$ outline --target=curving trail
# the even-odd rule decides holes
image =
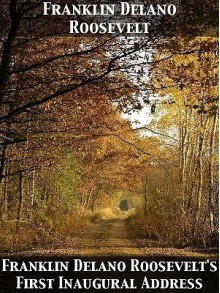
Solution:
[[[117,218],[113,219],[104,219],[100,220],[93,224],[90,230],[83,234],[81,236],[77,244],[78,255],[89,256],[127,256],[131,255],[136,256],[144,256],[144,252],[140,249],[139,249],[137,244],[133,242],[129,239],[129,234],[127,230],[126,220],[122,218]]]
[[[112,216],[108,218],[100,218],[98,219],[83,231],[82,231],[76,236],[78,237],[70,238],[66,242],[58,241],[49,245],[48,244],[41,247],[36,247],[30,250],[7,253],[1,253],[2,256],[19,256],[23,257],[25,256],[29,257],[36,256],[48,256],[53,257],[60,256],[65,257],[69,256],[102,257],[129,257],[133,256],[140,257],[188,257],[197,259],[198,258],[203,259],[218,258],[217,252],[206,252],[197,250],[181,249],[170,247],[163,247],[156,241],[140,239],[134,239],[130,237],[129,228],[127,221],[127,213],[120,213],[122,214]]]
[[[126,219],[126,213],[120,216],[116,216],[111,218],[99,219],[88,227],[85,232],[81,231],[77,238],[71,238],[66,242],[57,242],[50,246],[36,248],[31,250],[11,253],[1,254],[5,258],[11,258],[17,261],[44,261],[67,261],[70,265],[69,271],[61,274],[68,280],[75,278],[92,280],[95,279],[116,279],[120,278],[128,280],[135,279],[135,283],[139,287],[133,292],[142,292],[139,289],[146,275],[149,280],[156,278],[158,279],[162,278],[167,280],[174,279],[187,279],[191,278],[195,279],[200,278],[204,280],[204,286],[200,292],[203,293],[218,293],[218,272],[212,273],[208,271],[202,272],[164,272],[160,274],[148,271],[147,273],[140,271],[134,272],[130,270],[131,266],[131,258],[136,258],[138,262],[144,262],[175,261],[200,261],[205,259],[216,258],[216,256],[199,253],[182,249],[167,248],[159,246],[160,243],[138,239],[130,239],[129,226]],[[101,272],[89,270],[82,270],[78,272],[73,271],[72,264],[77,257],[88,263],[92,262],[98,265],[104,261],[104,263],[121,261],[125,263],[127,269],[119,275],[118,271],[108,272]],[[14,293],[15,284],[14,282],[16,273],[1,273],[0,292]],[[60,272],[31,272],[30,274],[32,279],[46,278],[50,277],[57,280],[60,276]],[[115,290],[110,289],[105,292],[120,292],[116,288]],[[149,292],[161,292],[161,290],[149,290]],[[132,292],[129,288],[121,291]],[[56,290],[52,292],[61,292]]]

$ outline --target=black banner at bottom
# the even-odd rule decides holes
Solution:
[[[0,292],[33,292],[37,291],[44,292],[142,292],[200,292],[215,293],[219,292],[218,263],[216,260],[206,259],[198,259],[174,257],[145,257],[141,258],[133,257],[79,257],[75,256],[61,257],[57,256],[49,257],[36,256],[34,257],[5,257],[1,258]]]

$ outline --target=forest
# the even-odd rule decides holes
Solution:
[[[217,1],[209,1],[209,10],[205,1],[182,1],[175,1],[182,9],[170,23],[169,15],[162,17],[148,35],[95,35],[75,36],[64,33],[68,26],[64,16],[58,17],[43,16],[43,1],[16,0],[4,1],[0,3],[0,24],[1,28],[0,57],[0,250],[5,251],[17,250],[76,237],[81,230],[88,231],[94,221],[100,218],[103,210],[107,209],[117,214],[121,200],[127,200],[132,211],[127,221],[132,233],[144,239],[153,239],[162,246],[211,248],[218,246],[219,213],[218,208],[218,36],[216,17]],[[196,10],[196,17],[190,18]]]

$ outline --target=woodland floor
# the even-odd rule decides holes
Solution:
[[[176,257],[207,258],[217,258],[218,256],[216,252],[191,249],[179,249],[171,247],[161,247],[157,241],[139,239],[132,237],[127,223],[126,214],[113,218],[98,219],[85,231],[81,231],[78,236],[73,239],[65,240],[64,242],[60,241],[50,245],[39,247],[24,251],[9,253],[1,253],[2,256],[10,255],[13,256],[77,256],[84,256],[88,257],[95,256],[122,256],[120,257],[133,256],[143,257],[146,256],[163,256],[167,257],[171,256]]]
[[[91,226],[89,230],[82,231],[80,235],[72,240],[47,247],[41,247],[21,252],[2,254],[3,258],[10,257],[11,260],[15,260],[19,262],[24,261],[59,261],[67,261],[71,263],[75,258],[79,257],[87,261],[94,261],[98,263],[102,261],[125,261],[127,269],[125,273],[113,272],[82,272],[74,273],[70,270],[63,275],[68,279],[73,277],[81,279],[88,278],[88,279],[101,278],[125,278],[130,279],[134,278],[138,289],[133,291],[138,293],[144,291],[139,289],[146,274],[148,278],[185,279],[194,278],[192,279],[202,278],[203,282],[203,288],[199,291],[202,293],[218,293],[218,272],[213,273],[207,272],[168,272],[164,272],[159,275],[149,272],[146,273],[142,272],[134,273],[129,271],[129,267],[130,259],[134,257],[141,261],[149,261],[171,260],[182,261],[193,260],[197,261],[202,260],[216,258],[217,256],[213,254],[190,250],[159,247],[158,243],[150,241],[146,242],[140,239],[131,238],[131,234],[128,228],[129,226],[126,217],[121,217],[96,220]],[[15,281],[16,272],[12,273],[8,272],[0,275],[0,292],[15,293],[16,284]],[[27,278],[58,278],[59,273],[47,273],[31,272],[24,275]],[[166,292],[182,292],[183,290],[166,290]],[[118,292],[118,290],[109,289],[104,292]],[[152,289],[147,292],[161,292],[161,290]],[[130,290],[124,289],[119,291],[131,292]],[[197,292],[196,288],[190,292]],[[32,292],[32,290],[24,290],[27,292]],[[53,292],[61,292],[54,289]],[[71,292],[71,289],[64,292]],[[188,290],[184,290],[184,292],[189,292]],[[44,290],[41,292],[49,292]],[[90,290],[88,292],[95,292]]]

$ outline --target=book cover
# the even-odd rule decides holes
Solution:
[[[0,4],[0,213],[0,292],[121,292],[219,292],[218,275],[218,249],[219,233],[218,168],[218,4],[214,0],[132,1],[80,1],[2,0]]]

